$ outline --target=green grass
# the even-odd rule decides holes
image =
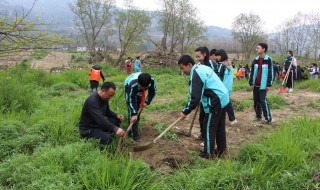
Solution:
[[[270,109],[283,109],[285,108],[287,104],[287,100],[281,96],[277,95],[268,95],[267,99]],[[254,103],[252,97],[251,97],[239,100],[237,100],[231,99],[233,107],[235,111],[245,111],[246,109],[253,108]]]
[[[248,91],[246,92],[252,91],[249,84],[248,80],[244,79],[239,81],[236,79],[235,78],[233,85],[233,90],[234,92],[239,91]]]
[[[178,142],[179,140],[179,138],[177,134],[172,130],[168,131],[164,136],[164,139],[172,140]],[[159,134],[165,130],[168,126],[167,124],[162,123],[158,123],[154,125],[154,127],[159,133]]]
[[[294,119],[292,122],[283,124],[280,129],[268,136],[268,138],[263,138],[259,144],[249,144],[240,150],[238,161],[224,161],[208,162],[206,166],[199,169],[185,169],[178,171],[174,174],[166,177],[163,185],[168,189],[253,189],[316,189],[320,187],[319,174],[320,158],[319,160],[320,146],[320,141],[317,139],[320,134],[320,120],[310,120],[306,118],[302,119]]]
[[[320,111],[320,99],[319,99],[316,101],[308,104],[307,107],[311,107],[317,109],[319,109]]]
[[[298,89],[302,90],[306,90],[314,92],[320,92],[320,80],[305,80],[307,81],[297,82],[295,84],[295,88]]]
[[[0,106],[1,110],[0,119],[0,189],[171,189],[320,189],[320,140],[320,123],[319,119],[298,118],[292,119],[270,134],[264,134],[259,143],[247,145],[241,149],[236,160],[224,160],[210,161],[194,159],[196,152],[190,152],[191,159],[186,165],[182,165],[171,174],[163,175],[149,168],[147,164],[124,156],[120,157],[114,156],[118,138],[105,150],[101,151],[97,141],[93,140],[87,141],[79,138],[78,125],[83,103],[89,95],[88,70],[65,71],[60,74],[49,73],[42,70],[31,69],[25,62],[7,71],[0,71]],[[155,70],[146,69],[156,80],[158,92],[154,102],[146,108],[145,112],[155,112],[159,113],[180,110],[186,104],[188,96],[188,76],[179,76],[177,70],[166,68],[160,68]],[[127,116],[127,107],[124,101],[123,82],[127,75],[122,71],[103,65],[104,71],[107,75],[106,80],[114,81],[117,86],[116,96],[110,101],[112,110]],[[268,99],[271,109],[284,108],[288,104],[281,96],[269,95]],[[235,101],[234,106],[236,111],[242,111],[253,106],[252,96],[241,101]],[[317,83],[306,81],[297,84],[297,88],[315,91],[314,87],[308,87]],[[248,90],[247,81],[235,81],[235,87],[239,90]],[[168,126],[162,123],[156,123],[155,128],[161,131]],[[172,140],[179,140],[173,132],[169,132],[166,138]],[[314,108],[319,108],[319,100],[309,105]],[[142,113],[142,123],[149,121]],[[129,122],[125,121],[122,125],[125,129]]]

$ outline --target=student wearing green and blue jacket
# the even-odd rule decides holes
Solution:
[[[266,54],[268,47],[266,43],[259,43],[256,48],[256,51],[259,56],[254,59],[252,63],[251,70],[252,74],[250,76],[249,84],[252,90],[253,90],[254,106],[257,121],[261,121],[262,115],[261,109],[262,109],[265,120],[261,122],[264,124],[269,124],[272,120],[269,106],[267,100],[267,93],[273,84],[274,78],[274,72],[272,58]]]
[[[207,47],[199,47],[195,49],[195,57],[199,64],[205,65],[209,67],[217,73],[217,66],[216,62],[215,62],[210,59],[209,58],[209,51]],[[203,107],[203,106],[200,101],[200,111],[199,116],[200,132],[199,139],[203,140],[204,139],[204,135],[205,117],[205,113]],[[199,145],[203,146],[203,142]]]
[[[128,108],[128,118],[130,123],[134,123],[131,130],[129,134],[129,136],[133,138],[134,141],[139,142],[141,141],[140,135],[138,129],[139,122],[140,118],[140,116],[138,113],[139,108],[150,104],[155,96],[157,91],[154,78],[152,78],[150,74],[146,73],[137,72],[132,74],[125,79],[125,97]],[[146,91],[148,91],[148,95],[146,97]]]
[[[228,56],[225,50],[224,49],[220,49],[215,52],[216,59],[218,63],[218,70],[219,76],[221,80],[227,89],[229,94],[229,99],[232,93],[233,83],[233,69],[232,64],[228,58]],[[232,104],[230,98],[230,101],[228,105],[227,106],[226,111],[228,115],[231,126],[237,123],[234,112]]]
[[[228,91],[222,82],[216,74],[211,68],[204,65],[199,64],[195,64],[194,60],[188,55],[184,55],[179,59],[178,64],[179,68],[187,75],[190,75],[190,98],[186,106],[185,106],[180,114],[180,117],[183,121],[192,110],[196,108],[201,100],[206,117],[204,131],[205,138],[204,139],[204,151],[200,152],[199,156],[208,159],[213,159],[217,156],[223,156],[226,152],[226,132],[225,127],[226,107],[229,102],[229,98]],[[215,151],[215,144],[217,144],[217,148]]]

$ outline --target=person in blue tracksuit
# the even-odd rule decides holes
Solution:
[[[287,89],[288,87],[288,92],[293,92],[294,83],[295,77],[296,79],[296,74],[297,60],[294,58],[293,53],[291,50],[288,50],[287,55],[287,57],[284,64],[284,71],[285,73],[289,72],[289,76],[288,77],[286,85]],[[290,70],[290,72],[289,69],[291,62],[292,64]]]
[[[136,72],[141,72],[141,68],[142,64],[140,60],[140,56],[138,56],[137,55],[136,60],[134,64],[134,67]]]
[[[219,76],[221,80],[224,84],[227,89],[229,94],[229,99],[230,97],[232,92],[233,82],[233,69],[232,64],[228,58],[228,56],[225,50],[223,49],[218,49],[215,54],[217,62],[218,62],[218,68]],[[228,115],[231,126],[237,123],[234,112],[232,104],[230,98],[230,101],[226,108],[226,111]]]
[[[274,80],[274,72],[272,58],[266,54],[268,47],[266,43],[259,43],[256,48],[258,56],[254,59],[252,63],[251,70],[252,74],[250,76],[249,84],[252,90],[253,90],[254,106],[257,121],[260,121],[262,117],[261,109],[262,109],[265,120],[261,122],[264,124],[269,124],[272,120],[269,106],[267,100],[267,93],[272,85]]]
[[[217,66],[216,62],[212,61],[209,56],[210,56],[210,53],[207,47],[197,47],[195,51],[195,55],[196,59],[199,63],[197,64],[200,64],[205,65],[209,67],[217,73]],[[200,132],[199,139],[203,140],[204,138],[204,134],[205,118],[205,113],[203,107],[203,106],[200,101],[200,111],[199,116]],[[202,146],[205,144],[201,143],[200,145]]]
[[[190,75],[190,93],[191,97],[186,105],[180,114],[180,117],[183,121],[192,110],[196,108],[200,101],[201,100],[206,117],[205,121],[204,134],[205,135],[204,142],[204,151],[200,152],[199,156],[205,158],[209,159],[213,159],[217,156],[223,156],[226,152],[226,141],[225,120],[226,112],[225,108],[229,102],[229,97],[228,92],[226,88],[219,78],[212,69],[204,65],[199,64],[195,64],[194,60],[188,55],[184,55],[179,59],[178,64],[179,68],[187,75]],[[217,148],[215,151],[215,143],[217,143]]]
[[[141,140],[139,133],[138,128],[140,117],[141,116],[137,113],[141,105],[142,106],[150,105],[157,91],[154,78],[152,78],[150,74],[146,73],[137,72],[132,74],[125,79],[125,97],[128,108],[128,118],[130,123],[134,123],[132,127],[132,129],[129,134],[129,136],[133,138],[134,141],[138,142],[142,141]],[[146,95],[146,91],[148,91],[148,95],[146,97],[142,97]],[[144,102],[140,101],[144,100]]]

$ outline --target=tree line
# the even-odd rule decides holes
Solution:
[[[135,6],[133,0],[125,0],[123,9],[115,7],[115,0],[76,0],[69,5],[70,9],[75,15],[74,23],[87,46],[90,58],[88,63],[93,63],[97,61],[98,57],[98,47],[106,50],[112,46],[118,47],[118,52],[115,64],[119,65],[128,54],[139,51],[141,45],[146,43],[153,44],[147,48],[157,51],[161,56],[174,56],[184,54],[195,47],[201,45],[207,45],[212,39],[208,39],[206,35],[206,27],[203,20],[197,16],[198,10],[189,0],[160,0],[161,7],[160,10],[153,12],[144,11]],[[317,60],[320,43],[320,13],[312,13],[308,14],[298,13],[292,18],[285,20],[281,25],[277,27],[275,32],[270,34],[265,34],[264,22],[257,14],[251,13],[241,13],[234,20],[232,24],[232,32],[233,40],[217,39],[213,39],[217,43],[209,44],[215,48],[224,48],[227,50],[243,54],[246,61],[249,61],[250,57],[254,52],[256,44],[260,42],[268,42],[271,53],[283,57],[289,48],[294,51],[296,55],[303,56]],[[52,31],[44,30],[41,26],[46,25],[46,23],[39,21],[29,21],[27,18],[32,8],[20,17],[18,15],[13,19],[6,17],[0,16],[0,53],[19,51],[22,49],[43,49],[52,47],[53,44],[66,44],[71,42],[67,39],[63,39]],[[151,27],[156,27],[157,37],[151,34]],[[114,40],[118,41],[117,45],[109,43]],[[34,0],[33,7],[37,0]],[[152,26],[152,22],[157,24]]]

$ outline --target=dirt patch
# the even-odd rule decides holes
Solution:
[[[237,155],[240,148],[244,145],[250,143],[257,142],[260,134],[266,134],[271,130],[279,126],[280,123],[292,117],[302,117],[306,114],[310,115],[311,114],[315,117],[320,117],[319,111],[305,106],[310,103],[320,99],[320,94],[308,92],[296,91],[293,93],[282,94],[289,104],[285,109],[271,110],[273,121],[271,125],[263,125],[256,121],[254,121],[255,116],[253,107],[242,112],[237,112],[235,113],[238,123],[234,126],[230,125],[227,118],[226,124],[228,155],[226,159],[234,159]],[[170,172],[181,165],[189,162],[193,159],[197,159],[197,153],[203,149],[200,145],[201,141],[196,138],[200,133],[200,128],[197,117],[190,137],[185,136],[188,130],[194,113],[190,113],[184,121],[180,121],[174,128],[178,135],[179,141],[177,142],[170,140],[161,139],[149,149],[141,152],[136,152],[132,153],[133,158],[143,160],[153,168],[159,168],[166,172]],[[152,127],[152,123],[157,122],[166,123],[168,126],[176,120],[179,116],[180,111],[173,111],[175,112],[166,113],[152,112],[145,115],[148,121],[141,131],[141,135],[144,142],[151,142],[159,133]],[[232,98],[239,100],[252,96],[252,92],[235,92]],[[274,90],[268,94],[275,94],[277,90]]]
[[[27,58],[31,55],[32,52],[30,51],[23,51],[21,52],[14,53],[2,54],[0,56],[0,69],[5,69],[9,67],[17,64],[23,60]]]
[[[41,68],[45,69],[60,68],[66,67],[68,66],[71,55],[70,53],[60,52],[50,52],[44,59],[40,60],[35,60],[31,62],[31,67],[34,68]]]

